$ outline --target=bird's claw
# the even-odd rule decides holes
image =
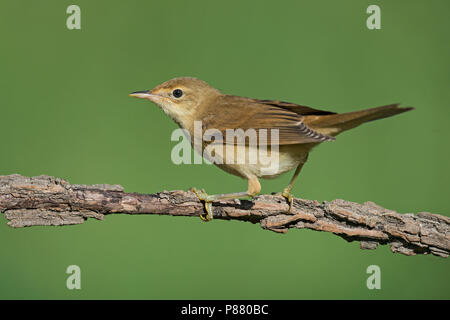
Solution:
[[[211,221],[213,219],[213,215],[212,204],[213,199],[206,193],[204,189],[199,190],[195,188],[191,188],[191,191],[196,194],[196,195],[200,201],[204,202],[204,207],[206,212],[206,216],[205,214],[200,214],[199,217],[200,217],[202,221],[207,222]]]
[[[294,198],[292,194],[288,191],[284,190],[281,195],[285,198],[286,198],[289,204],[289,206],[288,213],[290,214],[292,210],[293,202]]]
[[[285,189],[280,193],[274,193],[274,195],[281,196],[285,198],[289,204],[289,208],[287,212],[289,214],[291,214],[292,209],[293,205],[294,196],[291,194],[289,190]]]

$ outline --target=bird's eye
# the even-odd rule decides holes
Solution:
[[[183,91],[180,89],[174,89],[172,93],[175,98],[179,98],[183,95]]]

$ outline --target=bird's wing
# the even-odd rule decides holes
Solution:
[[[277,100],[267,100],[249,99],[256,103],[263,104],[276,107],[294,112],[295,113],[302,116],[311,115],[324,115],[337,114],[334,112],[316,109],[306,106],[304,106],[288,102],[281,101]]]
[[[288,103],[266,100],[259,100],[230,96],[223,96],[208,108],[202,116],[204,124],[204,129],[218,129],[226,140],[226,129],[241,129],[247,133],[252,133],[248,130],[254,129],[260,145],[269,143],[283,145],[309,143],[316,143],[336,139],[333,137],[321,134],[308,127],[303,121],[303,115],[299,113],[301,109],[305,114],[320,113],[331,114],[324,111],[316,110],[311,108],[290,104],[289,108],[281,107],[288,105]],[[278,133],[278,142],[272,140],[276,132],[272,129],[276,129]],[[211,137],[206,134],[205,137],[211,142]],[[298,112],[291,111],[295,107]],[[216,136],[213,140],[217,141]]]

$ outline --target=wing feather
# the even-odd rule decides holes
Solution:
[[[270,100],[261,100],[223,95],[213,106],[213,108],[209,107],[202,116],[204,124],[204,129],[218,129],[226,138],[226,129],[241,129],[245,131],[249,129],[255,129],[260,144],[274,143],[272,140],[272,134],[276,134],[275,128],[278,133],[278,144],[282,145],[312,143],[317,143],[325,141],[335,140],[334,137],[319,133],[306,125],[303,121],[303,115],[324,114],[334,114],[327,111],[323,111],[289,103]],[[261,129],[265,129],[263,135]],[[215,138],[214,141],[219,142]]]

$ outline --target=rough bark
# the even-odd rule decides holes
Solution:
[[[284,233],[293,228],[332,232],[348,241],[360,241],[360,249],[374,249],[380,244],[389,244],[392,251],[407,255],[424,254],[432,254],[443,257],[448,257],[450,250],[449,217],[423,212],[416,214],[401,214],[381,207],[372,202],[361,204],[338,199],[330,202],[322,202],[300,199],[295,199],[291,214],[286,214],[288,206],[284,198],[273,195],[262,195],[252,200],[233,200],[214,202],[214,219],[237,220],[259,223],[263,229]],[[9,221],[8,225],[15,228],[33,226],[57,226],[83,223],[88,217],[103,220],[105,214],[153,214],[198,217],[203,211],[203,205],[191,191],[165,191],[154,194],[125,193],[120,185],[75,185],[61,179],[48,176],[26,177],[19,175],[0,176],[0,210]]]

